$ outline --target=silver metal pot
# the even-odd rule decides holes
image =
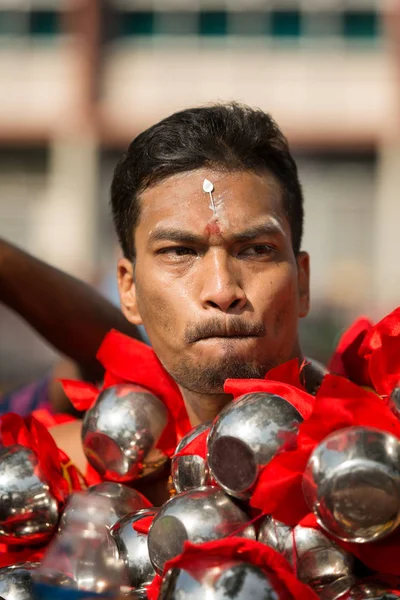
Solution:
[[[101,392],[94,406],[88,410],[84,417],[82,430],[82,441],[85,454],[92,467],[106,480],[121,482],[131,481],[139,477],[155,472],[163,466],[167,458],[156,446],[168,422],[168,412],[163,402],[147,390],[133,384],[120,384],[107,388]]]
[[[171,474],[175,489],[179,493],[191,489],[210,484],[210,479],[209,472],[206,460],[197,455],[185,455],[181,456],[173,456],[171,463]],[[182,438],[175,451],[175,455],[180,452],[202,433],[210,427],[211,422],[206,422],[197,426]]]
[[[360,543],[365,543],[385,537],[397,527],[400,521],[400,441],[391,434],[369,427],[351,427],[333,433],[320,443],[311,455],[303,477],[303,489],[306,500],[321,526],[333,535],[342,540]]]
[[[201,565],[194,564],[192,568],[172,569],[164,577],[159,596],[159,600],[210,600],[224,600],[228,599],[235,600],[278,600],[279,597],[267,575],[263,570],[249,563],[238,561],[225,561],[221,560],[220,564],[208,566],[203,560]]]
[[[143,519],[157,514],[158,509],[153,507],[137,511],[131,514],[126,515],[113,525],[110,532],[116,543],[120,556],[124,561],[126,565],[129,577],[129,583],[134,588],[141,588],[150,584],[156,574],[150,560],[148,546],[148,536],[135,530],[132,526]]]
[[[294,442],[298,428],[303,419],[295,407],[279,396],[263,392],[246,394],[228,405],[223,409],[214,422],[208,438],[208,453],[207,460],[210,471],[213,477],[226,492],[240,499],[248,499],[256,483],[260,471],[284,446],[288,447]]]
[[[19,445],[13,445],[0,450],[0,542],[2,536],[10,542],[16,544],[28,544],[37,542],[38,538],[42,541],[50,537],[55,530],[57,525],[59,514],[57,501],[52,494],[49,486],[38,462],[37,456],[31,450]]]
[[[202,487],[194,490],[189,490],[177,495],[164,504],[154,519],[149,531],[148,544],[150,560],[158,573],[162,573],[165,562],[181,553],[186,540],[197,543],[219,539],[234,533],[241,536],[255,539],[255,533],[253,525],[249,524],[249,518],[241,508],[218,487]]]

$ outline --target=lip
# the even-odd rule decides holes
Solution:
[[[242,340],[262,337],[258,335],[243,334],[245,335],[213,335],[197,339],[196,342],[201,341],[214,340],[219,339],[238,340]]]

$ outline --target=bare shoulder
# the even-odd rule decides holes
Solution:
[[[81,420],[77,420],[57,425],[49,429],[49,430],[57,445],[57,446],[63,450],[82,473],[85,473],[87,468],[87,461],[83,450],[81,438],[82,422]]]

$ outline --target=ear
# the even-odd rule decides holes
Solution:
[[[310,263],[309,254],[306,252],[299,252],[296,258],[298,270],[298,281],[299,303],[299,317],[302,318],[307,316],[310,306],[310,291],[309,287],[310,283]]]
[[[126,258],[121,258],[118,262],[117,275],[119,292],[122,312],[129,322],[136,325],[142,325],[142,320],[137,306],[136,293],[136,289],[134,273],[134,266],[132,262]]]

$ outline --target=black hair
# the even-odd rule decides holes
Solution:
[[[286,139],[271,116],[260,110],[235,103],[228,103],[188,109],[173,114],[144,131],[133,140],[116,167],[111,187],[111,203],[114,222],[121,246],[125,256],[135,260],[134,233],[140,217],[140,194],[148,188],[173,175],[205,167],[220,169],[228,172],[251,170],[258,173],[267,170],[276,177],[282,190],[284,210],[291,227],[293,249],[296,255],[300,250],[303,227],[303,198],[296,165],[292,156]]]

